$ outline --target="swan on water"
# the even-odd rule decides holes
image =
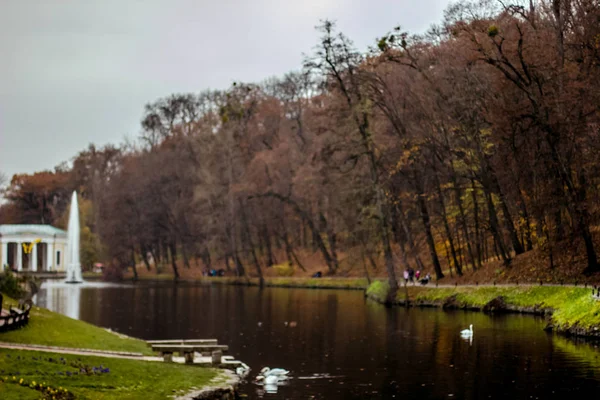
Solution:
[[[268,367],[264,367],[260,372],[265,378],[271,375],[274,375],[280,377],[285,376],[289,374],[289,371],[286,370],[281,368],[275,368],[271,369]]]
[[[280,378],[279,376],[275,375],[269,375],[267,376],[259,375],[255,378],[257,382],[262,382],[267,385],[275,385],[279,382]]]
[[[469,329],[465,329],[460,332],[462,336],[472,336],[473,334],[473,326],[471,323]]]
[[[241,377],[244,377],[249,372],[250,368],[248,365],[242,362],[241,361],[240,367],[239,365],[236,369],[236,374]]]

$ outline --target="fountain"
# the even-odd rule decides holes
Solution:
[[[79,256],[80,248],[80,231],[77,195],[75,191],[73,191],[70,209],[68,228],[68,249],[67,256],[66,283],[83,283]]]

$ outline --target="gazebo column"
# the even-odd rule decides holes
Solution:
[[[22,271],[23,267],[22,258],[22,242],[17,242],[17,271]]]
[[[8,242],[1,241],[1,249],[2,255],[0,269],[4,271],[4,267],[8,264]]]
[[[52,270],[53,263],[54,257],[54,248],[53,243],[47,241],[46,246],[47,244],[46,250],[47,248],[46,255],[47,261],[46,270],[48,271]]]
[[[38,264],[37,253],[37,243],[33,242],[31,243],[32,249],[30,255],[30,271],[37,271]]]

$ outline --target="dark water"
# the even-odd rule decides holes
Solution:
[[[530,399],[565,399],[569,396],[596,393],[600,387],[600,353],[593,345],[546,334],[541,320],[528,316],[513,315],[492,317],[479,313],[457,311],[447,312],[435,309],[388,309],[367,301],[359,291],[292,289],[264,289],[227,286],[217,287],[162,284],[158,285],[141,284],[133,286],[109,287],[66,287],[62,285],[44,287],[38,297],[39,304],[86,321],[143,339],[214,338],[230,346],[230,354],[252,366],[252,378],[263,366],[289,368],[293,377],[274,394],[262,392],[262,387],[249,383],[242,386],[242,392],[252,399],[262,397],[277,399],[485,399],[489,398]],[[472,342],[461,338],[458,332],[473,323],[475,333]]]

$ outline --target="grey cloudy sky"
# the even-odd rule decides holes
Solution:
[[[339,28],[362,49],[374,43],[374,39],[398,25],[412,32],[423,32],[433,23],[440,22],[448,0],[169,0],[0,0],[0,171],[10,176],[16,173],[51,169],[62,161],[67,161],[90,143],[101,145],[121,142],[125,136],[137,137],[144,104],[175,92],[198,92],[206,88],[216,89],[227,88],[234,80],[255,82],[301,67],[302,53],[309,53],[319,38],[313,27],[325,18],[336,20]]]

